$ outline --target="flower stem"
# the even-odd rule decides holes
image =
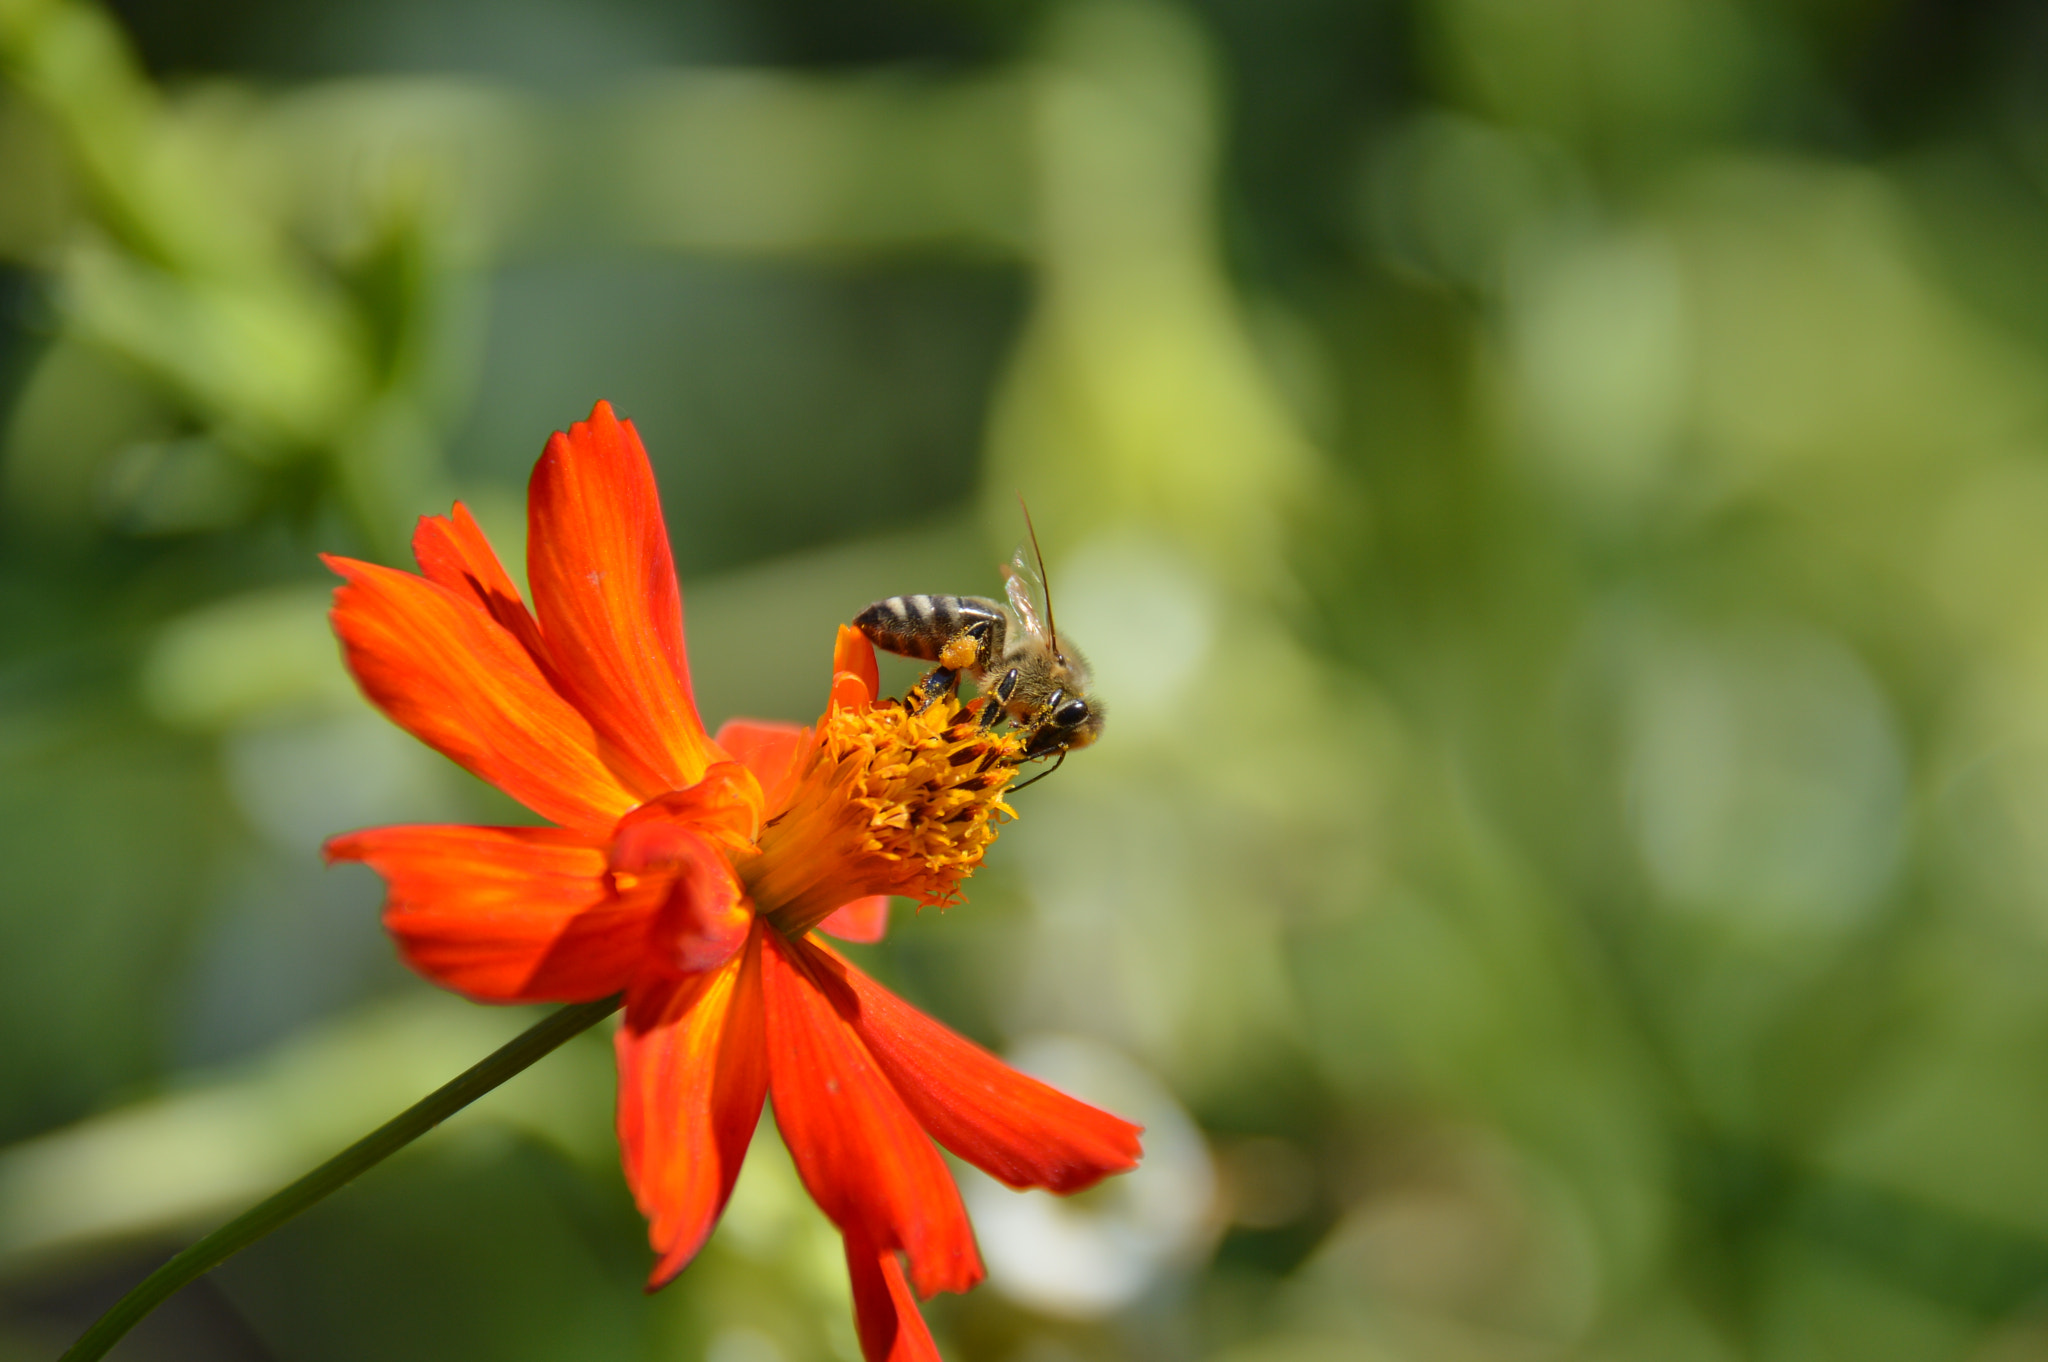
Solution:
[[[283,1224],[615,1011],[623,1000],[618,996],[563,1008],[545,1018],[425,1098],[296,1181],[176,1255],[121,1298],[64,1353],[59,1362],[87,1362],[101,1357],[131,1328],[177,1290]]]

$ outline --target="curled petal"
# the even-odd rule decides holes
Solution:
[[[468,598],[417,575],[330,555],[323,560],[348,583],[336,591],[332,620],[350,668],[368,698],[409,733],[553,822],[594,832],[605,830],[641,800],[600,758],[598,737],[589,720],[552,687],[525,646]]]
[[[538,626],[518,590],[465,505],[455,502],[450,517],[422,516],[416,528],[411,545],[424,577],[473,600],[522,644],[545,669],[545,653]]]
[[[873,645],[858,629],[841,624],[835,640],[830,706],[861,711],[868,709],[880,693],[877,659]]]
[[[895,1252],[878,1250],[856,1234],[847,1234],[844,1243],[855,1310],[857,1332],[865,1362],[939,1362],[940,1355],[918,1309]]]
[[[753,909],[726,855],[691,822],[673,817],[657,802],[643,807],[621,821],[610,850],[609,869],[621,891],[644,888],[659,895],[661,906],[646,946],[650,963],[682,976],[719,966],[745,943],[753,921]]]
[[[884,1250],[902,1249],[909,1256],[911,1277],[920,1294],[968,1289],[984,1275],[960,1197],[945,1164],[809,968],[806,949],[771,930],[763,930],[763,992],[769,1039],[768,1065],[777,1123],[809,1194],[843,1234]]]
[[[637,433],[600,401],[588,421],[552,437],[531,478],[529,493],[529,575],[541,628],[565,690],[598,726],[607,741],[651,774],[653,790],[693,786],[719,754],[704,731],[694,706],[685,653],[680,594],[652,472]]]
[[[611,895],[605,851],[574,831],[552,828],[416,825],[371,829],[334,838],[325,847],[330,859],[363,861],[383,875],[389,885],[384,920],[409,965],[442,986],[488,1002],[589,1001],[624,989],[641,961],[659,900],[647,895],[618,898]]]
[[[749,769],[738,761],[722,760],[707,768],[702,779],[688,788],[663,793],[630,813],[620,826],[653,819],[685,826],[736,854],[752,854],[764,804],[759,783]]]
[[[838,908],[818,924],[818,930],[845,941],[860,943],[879,942],[886,935],[891,899],[890,895],[875,895],[854,900]]]
[[[1038,1187],[1065,1194],[1078,1191],[1139,1162],[1141,1128],[1077,1100],[1019,1072],[884,989],[829,948],[811,944],[815,975],[922,1127],[949,1151],[1011,1187]]]
[[[658,1257],[647,1288],[658,1288],[686,1266],[702,1246],[728,1200],[765,1101],[767,1075],[758,936],[717,969],[681,979],[668,977],[629,995],[626,1019],[614,1037],[619,1074],[618,1132],[625,1171]]]
[[[718,746],[753,773],[762,790],[762,808],[771,816],[786,809],[800,776],[799,760],[807,751],[812,740],[812,729],[792,724],[734,718],[723,725],[715,736]]]

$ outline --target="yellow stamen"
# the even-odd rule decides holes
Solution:
[[[759,911],[787,934],[799,935],[852,899],[877,894],[905,895],[941,908],[959,901],[958,884],[976,869],[1001,824],[1015,813],[1000,797],[1014,776],[1019,744],[1011,735],[984,732],[955,699],[941,698],[916,714],[890,701],[861,712],[835,707],[820,724],[791,804],[762,831],[758,853],[736,867]]]

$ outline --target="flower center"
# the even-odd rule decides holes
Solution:
[[[958,884],[973,872],[1013,810],[1000,798],[1014,776],[1019,745],[1008,735],[982,731],[956,699],[942,697],[915,715],[893,701],[862,709],[835,706],[820,724],[789,807],[767,825],[758,839],[759,853],[736,866],[759,912],[787,935],[801,935],[848,901],[875,894],[906,895],[940,908],[959,901]]]

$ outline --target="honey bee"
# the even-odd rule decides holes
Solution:
[[[909,702],[919,710],[943,694],[955,694],[964,673],[986,698],[979,721],[987,729],[1004,717],[1023,734],[1019,761],[1055,756],[1054,771],[1070,750],[1088,746],[1100,736],[1104,720],[1102,704],[1089,696],[1090,671],[1084,658],[1058,638],[1047,587],[1043,621],[1029,589],[1031,575],[1021,548],[1012,563],[1003,567],[1007,604],[983,596],[905,595],[874,602],[852,622],[878,649],[936,664],[914,685]],[[1043,584],[1043,559],[1026,509],[1026,522]]]

